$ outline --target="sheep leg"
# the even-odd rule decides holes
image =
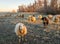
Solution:
[[[23,43],[26,42],[25,36],[22,36],[22,41]]]
[[[25,43],[23,41],[23,37],[21,35],[21,44]]]
[[[21,36],[19,36],[19,44],[23,44],[23,37]]]
[[[25,36],[23,36],[23,42],[25,42]]]
[[[21,36],[19,36],[19,44],[23,44],[23,37]]]
[[[47,27],[48,24],[45,22],[43,22],[44,26],[44,28],[48,28]]]
[[[19,44],[21,43],[21,36],[19,36]]]
[[[19,38],[19,43],[20,44],[20,43],[21,42]]]

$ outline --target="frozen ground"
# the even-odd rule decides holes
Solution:
[[[15,17],[7,18],[7,17],[6,18],[0,18],[0,44],[19,44],[19,42],[18,42],[18,37],[15,35],[14,28],[15,28],[15,24],[19,22],[23,22],[27,26],[27,29],[28,29],[28,33],[25,38],[26,38],[26,41],[24,42],[24,44],[60,44],[60,28],[59,28],[59,31],[57,31],[57,28],[54,28],[54,25],[48,26],[48,28],[46,29],[44,29],[42,23],[40,23],[37,21],[38,23],[28,23],[27,19],[26,18],[14,18]],[[53,26],[53,27],[52,26]],[[59,26],[60,27],[60,26]]]

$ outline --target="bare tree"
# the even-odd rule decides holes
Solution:
[[[44,12],[46,15],[47,11],[47,0],[44,0]]]

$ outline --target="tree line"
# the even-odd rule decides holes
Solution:
[[[60,0],[35,0],[35,2],[34,3],[27,6],[27,7],[24,5],[18,6],[18,10],[16,11],[21,12],[37,12],[47,14],[60,14]]]

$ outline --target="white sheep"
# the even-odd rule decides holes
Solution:
[[[54,16],[49,14],[48,17],[50,19],[54,18],[52,17]]]
[[[36,18],[33,16],[32,15],[31,20],[32,22],[36,22]]]
[[[60,18],[60,15],[56,15],[56,17]]]
[[[38,18],[41,19],[42,19],[42,15],[39,15]]]
[[[29,16],[28,19],[28,21],[35,22],[36,22],[36,20],[35,16]]]
[[[56,15],[56,16],[58,19],[60,23],[60,15]]]
[[[58,21],[60,21],[59,16],[55,15],[53,19],[55,25],[53,26],[55,26],[57,30],[59,30],[59,26],[60,22]]]
[[[49,24],[52,24],[53,22],[52,18],[53,20],[53,15],[49,14],[47,17],[49,20]]]
[[[59,15],[55,15],[53,19],[53,20],[55,23],[59,23],[59,20],[60,16]]]
[[[31,17],[33,16],[29,15],[28,20],[29,21],[31,21]]]
[[[16,24],[15,28],[15,32],[18,37],[22,39],[19,39],[19,41],[20,43],[23,38],[26,39],[23,37],[25,37],[27,33],[27,29],[25,25],[23,23],[20,23]]]

